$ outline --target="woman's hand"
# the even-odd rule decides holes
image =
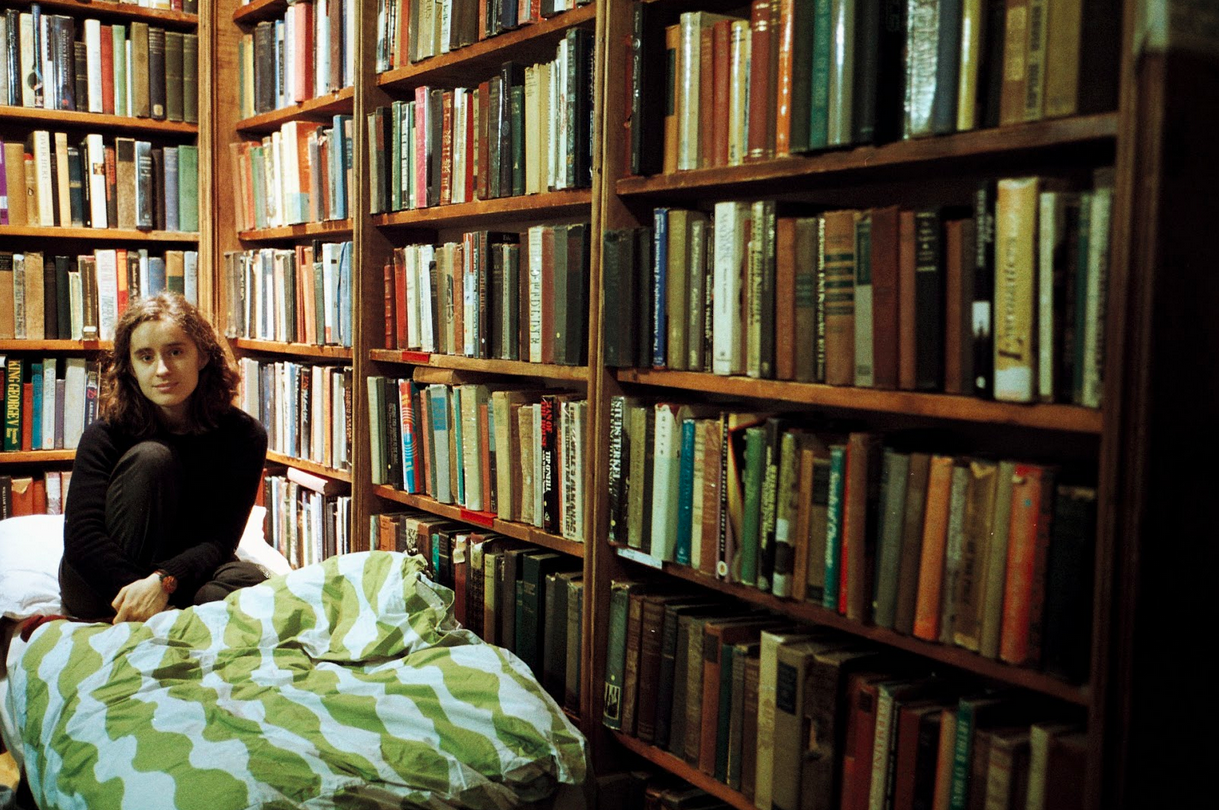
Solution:
[[[113,624],[129,621],[145,621],[168,607],[169,595],[164,591],[159,575],[154,573],[144,578],[132,582],[122,588],[111,604],[116,612]]]

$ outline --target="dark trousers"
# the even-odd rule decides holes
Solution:
[[[112,473],[106,496],[105,515],[107,532],[138,569],[151,573],[155,562],[166,559],[166,540],[179,531],[178,514],[181,492],[182,470],[171,448],[159,441],[145,441],[134,446],[124,454]],[[263,569],[255,564],[239,561],[234,557],[219,566],[208,581],[191,594],[175,593],[170,604],[180,607],[220,600],[236,589],[264,581],[267,577]],[[71,565],[61,561],[59,576],[64,607],[73,616],[91,619],[111,618],[115,612],[108,600],[97,594]]]

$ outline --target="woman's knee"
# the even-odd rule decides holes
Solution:
[[[164,443],[152,439],[135,444],[123,455],[115,469],[115,474],[141,477],[154,482],[174,477],[178,467],[178,462],[172,450]]]

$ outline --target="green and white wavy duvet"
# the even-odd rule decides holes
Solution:
[[[229,808],[432,807],[506,808],[545,797],[560,783],[579,784],[585,777],[585,740],[517,658],[457,627],[451,617],[452,592],[422,577],[423,560],[386,551],[340,556],[231,595],[226,601],[159,615],[147,622],[114,626],[53,621],[37,630],[10,677],[10,710],[21,728],[27,777],[41,808],[225,810]]]

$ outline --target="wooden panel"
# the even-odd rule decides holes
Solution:
[[[351,361],[353,353],[350,347],[335,346],[331,345],[321,346],[311,344],[293,343],[287,343],[246,338],[232,338],[228,340],[235,349],[262,353],[286,355],[321,360],[342,360]]]
[[[111,228],[89,228],[0,225],[0,237],[31,237],[39,239],[75,239],[96,241],[153,242],[179,243],[188,242],[199,242],[200,233],[196,232],[150,231]]]
[[[50,110],[35,108],[2,106],[2,115],[6,123],[19,121],[24,125],[39,127],[78,127],[83,128],[159,135],[193,137],[198,134],[200,126],[188,123],[66,110]],[[201,96],[204,89],[204,83],[200,83]],[[200,110],[204,109],[200,97]]]
[[[267,133],[277,130],[285,123],[292,120],[308,119],[326,121],[336,114],[351,114],[353,110],[353,88],[347,87],[331,94],[240,120],[236,124],[236,130],[244,134]]]
[[[373,216],[373,223],[380,227],[397,226],[425,227],[429,228],[468,227],[488,222],[547,220],[562,217],[574,217],[591,211],[592,193],[589,189],[575,189],[540,194],[510,197],[417,209]]]
[[[724,396],[824,406],[845,410],[906,414],[920,417],[1092,434],[1099,434],[1102,426],[1102,411],[1072,405],[1007,403],[956,395],[834,386],[759,379],[735,376],[728,377],[705,373],[644,369],[617,369],[616,376],[621,383],[634,383],[696,391],[707,391]]]
[[[94,17],[104,20],[138,20],[165,27],[188,29],[202,23],[202,16],[166,9],[145,8],[129,2],[112,2],[108,0],[38,0],[38,4],[45,12],[52,11],[79,17]],[[17,8],[27,8],[33,4],[32,0],[11,0],[5,6]],[[206,10],[206,0],[202,4]]]
[[[336,238],[351,238],[353,230],[352,219],[302,223],[281,227],[242,231],[238,235],[243,242],[295,241],[304,239],[321,237]]]
[[[0,466],[24,464],[40,464],[45,462],[70,461],[74,459],[75,449],[65,450],[0,452]]]
[[[93,352],[110,351],[113,347],[113,341],[53,340],[5,339],[0,341],[0,352]]]
[[[288,3],[284,0],[255,0],[236,9],[230,16],[234,23],[248,26],[262,20],[282,18],[286,12]]]
[[[970,163],[1023,153],[1044,153],[1052,149],[1101,142],[1112,142],[1117,133],[1117,113],[1104,114],[1035,122],[997,129],[972,131],[931,138],[914,139],[877,146],[862,146],[805,156],[795,156],[735,166],[691,170],[645,177],[623,177],[616,182],[617,194],[624,196],[659,196],[711,191],[722,193],[732,190],[762,188],[774,193],[777,183],[782,183],[787,191],[792,183],[810,184],[822,178],[840,181],[843,175],[869,175],[876,178],[901,167],[917,167],[918,171],[932,177],[954,163]]]
[[[349,483],[353,480],[350,472],[327,467],[310,461],[272,451],[267,451],[266,459],[269,464],[280,464],[297,468],[325,477]]]
[[[479,372],[489,374],[564,380],[586,381],[589,377],[589,368],[582,366],[569,366],[549,364],[540,364],[518,361],[482,359],[459,356],[400,350],[373,349],[369,351],[370,360],[436,368]]]
[[[596,4],[589,4],[474,43],[468,46],[382,73],[377,76],[377,83],[387,90],[396,91],[424,84],[446,85],[480,81],[498,70],[504,61],[526,62],[553,58],[553,50],[568,28],[580,26],[589,27],[595,21]]]
[[[585,545],[544,531],[534,526],[498,519],[493,513],[472,511],[456,505],[442,503],[427,496],[408,493],[383,485],[378,485],[373,488],[379,497],[419,509],[433,514],[479,526],[510,537],[571,556],[583,558],[585,554]]]

